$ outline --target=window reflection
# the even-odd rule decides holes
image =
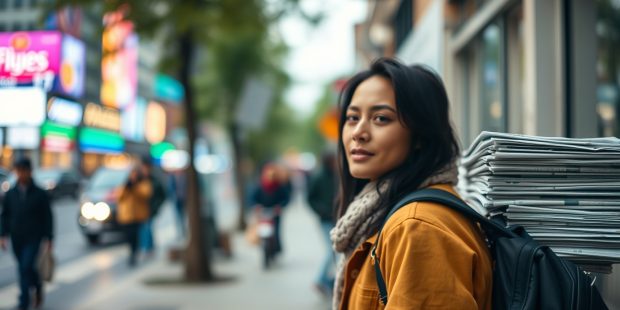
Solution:
[[[481,129],[492,131],[506,131],[504,119],[504,113],[500,93],[500,27],[496,24],[490,24],[484,31],[482,35],[482,43],[483,47],[482,60],[481,101]]]
[[[597,0],[597,15],[596,31],[598,43],[597,60],[597,110],[599,121],[598,131],[600,136],[620,136],[619,124],[620,98],[620,0]]]

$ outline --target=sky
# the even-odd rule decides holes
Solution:
[[[283,38],[290,48],[290,53],[285,65],[285,69],[291,77],[293,83],[286,94],[286,100],[302,117],[311,114],[315,104],[322,94],[325,85],[340,77],[353,73],[355,63],[354,54],[354,24],[364,20],[366,16],[366,0],[301,0],[301,6],[306,12],[311,13],[323,10],[325,17],[318,26],[311,26],[299,16],[294,15],[284,18],[279,25],[279,29]]]

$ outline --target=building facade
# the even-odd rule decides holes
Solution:
[[[619,135],[620,69],[620,4],[613,0],[588,1],[584,0],[553,0],[547,1],[525,0],[430,0],[410,1],[389,0],[385,1],[369,1],[369,15],[366,21],[357,26],[357,57],[360,67],[366,66],[370,60],[382,55],[395,56],[408,63],[424,63],[438,71],[446,82],[453,105],[453,117],[465,146],[482,130],[500,131],[549,136],[590,137]]]
[[[465,149],[481,131],[494,131],[546,136],[584,137],[620,136],[620,1],[609,0],[387,0],[383,1],[368,1],[369,10],[367,19],[356,26],[356,54],[358,66],[365,67],[373,59],[380,56],[395,56],[407,63],[423,63],[435,69],[444,79],[451,102],[451,115],[462,144]],[[620,297],[612,293],[620,290],[620,272],[616,271],[610,275],[601,275],[597,282],[611,308],[620,308]]]

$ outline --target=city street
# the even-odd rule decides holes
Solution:
[[[165,250],[177,242],[175,228],[172,222],[172,209],[168,203],[155,223],[159,252],[156,258],[143,262],[133,269],[129,269],[126,264],[127,248],[119,242],[120,236],[111,236],[105,245],[90,247],[80,234],[75,219],[77,208],[75,201],[67,199],[58,201],[54,207],[57,224],[55,251],[57,266],[54,281],[46,286],[47,294],[44,309],[231,309],[328,309],[330,304],[313,290],[312,284],[324,252],[316,219],[299,196],[290,206],[283,217],[283,241],[285,245],[285,252],[272,270],[265,271],[261,269],[259,249],[248,245],[241,232],[233,237],[233,258],[227,259],[218,254],[215,258],[214,270],[217,275],[228,280],[216,284],[192,285],[179,283],[178,279],[182,272],[182,265],[168,263]],[[0,254],[0,309],[13,309],[18,292],[12,255],[8,251]]]
[[[126,246],[122,244],[122,236],[115,234],[106,235],[101,245],[90,246],[80,232],[76,220],[78,212],[78,201],[68,198],[61,198],[53,203],[53,209],[55,221],[55,235],[54,252],[57,264],[53,282],[46,287],[48,294],[46,301],[49,309],[68,309],[77,305],[94,292],[107,289],[105,288],[129,273],[126,262],[127,252]],[[0,252],[0,309],[10,308],[14,305],[18,290],[16,283],[16,275],[15,262],[11,251]],[[169,207],[164,212],[158,222],[159,233],[157,237],[164,244],[168,243],[174,236]]]

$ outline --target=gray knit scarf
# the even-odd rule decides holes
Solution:
[[[386,214],[388,210],[379,208],[379,200],[381,195],[385,194],[389,186],[387,182],[383,183],[378,190],[375,182],[370,182],[358,193],[348,207],[345,213],[337,222],[335,226],[330,233],[333,246],[335,251],[343,254],[337,265],[332,305],[334,309],[338,309],[339,304],[342,297],[344,282],[344,271],[346,263],[355,249],[361,245],[366,240],[376,233],[376,225]],[[451,184],[456,185],[458,172],[457,167],[455,163],[451,163],[437,173],[426,179],[418,188],[424,188],[436,184]]]

